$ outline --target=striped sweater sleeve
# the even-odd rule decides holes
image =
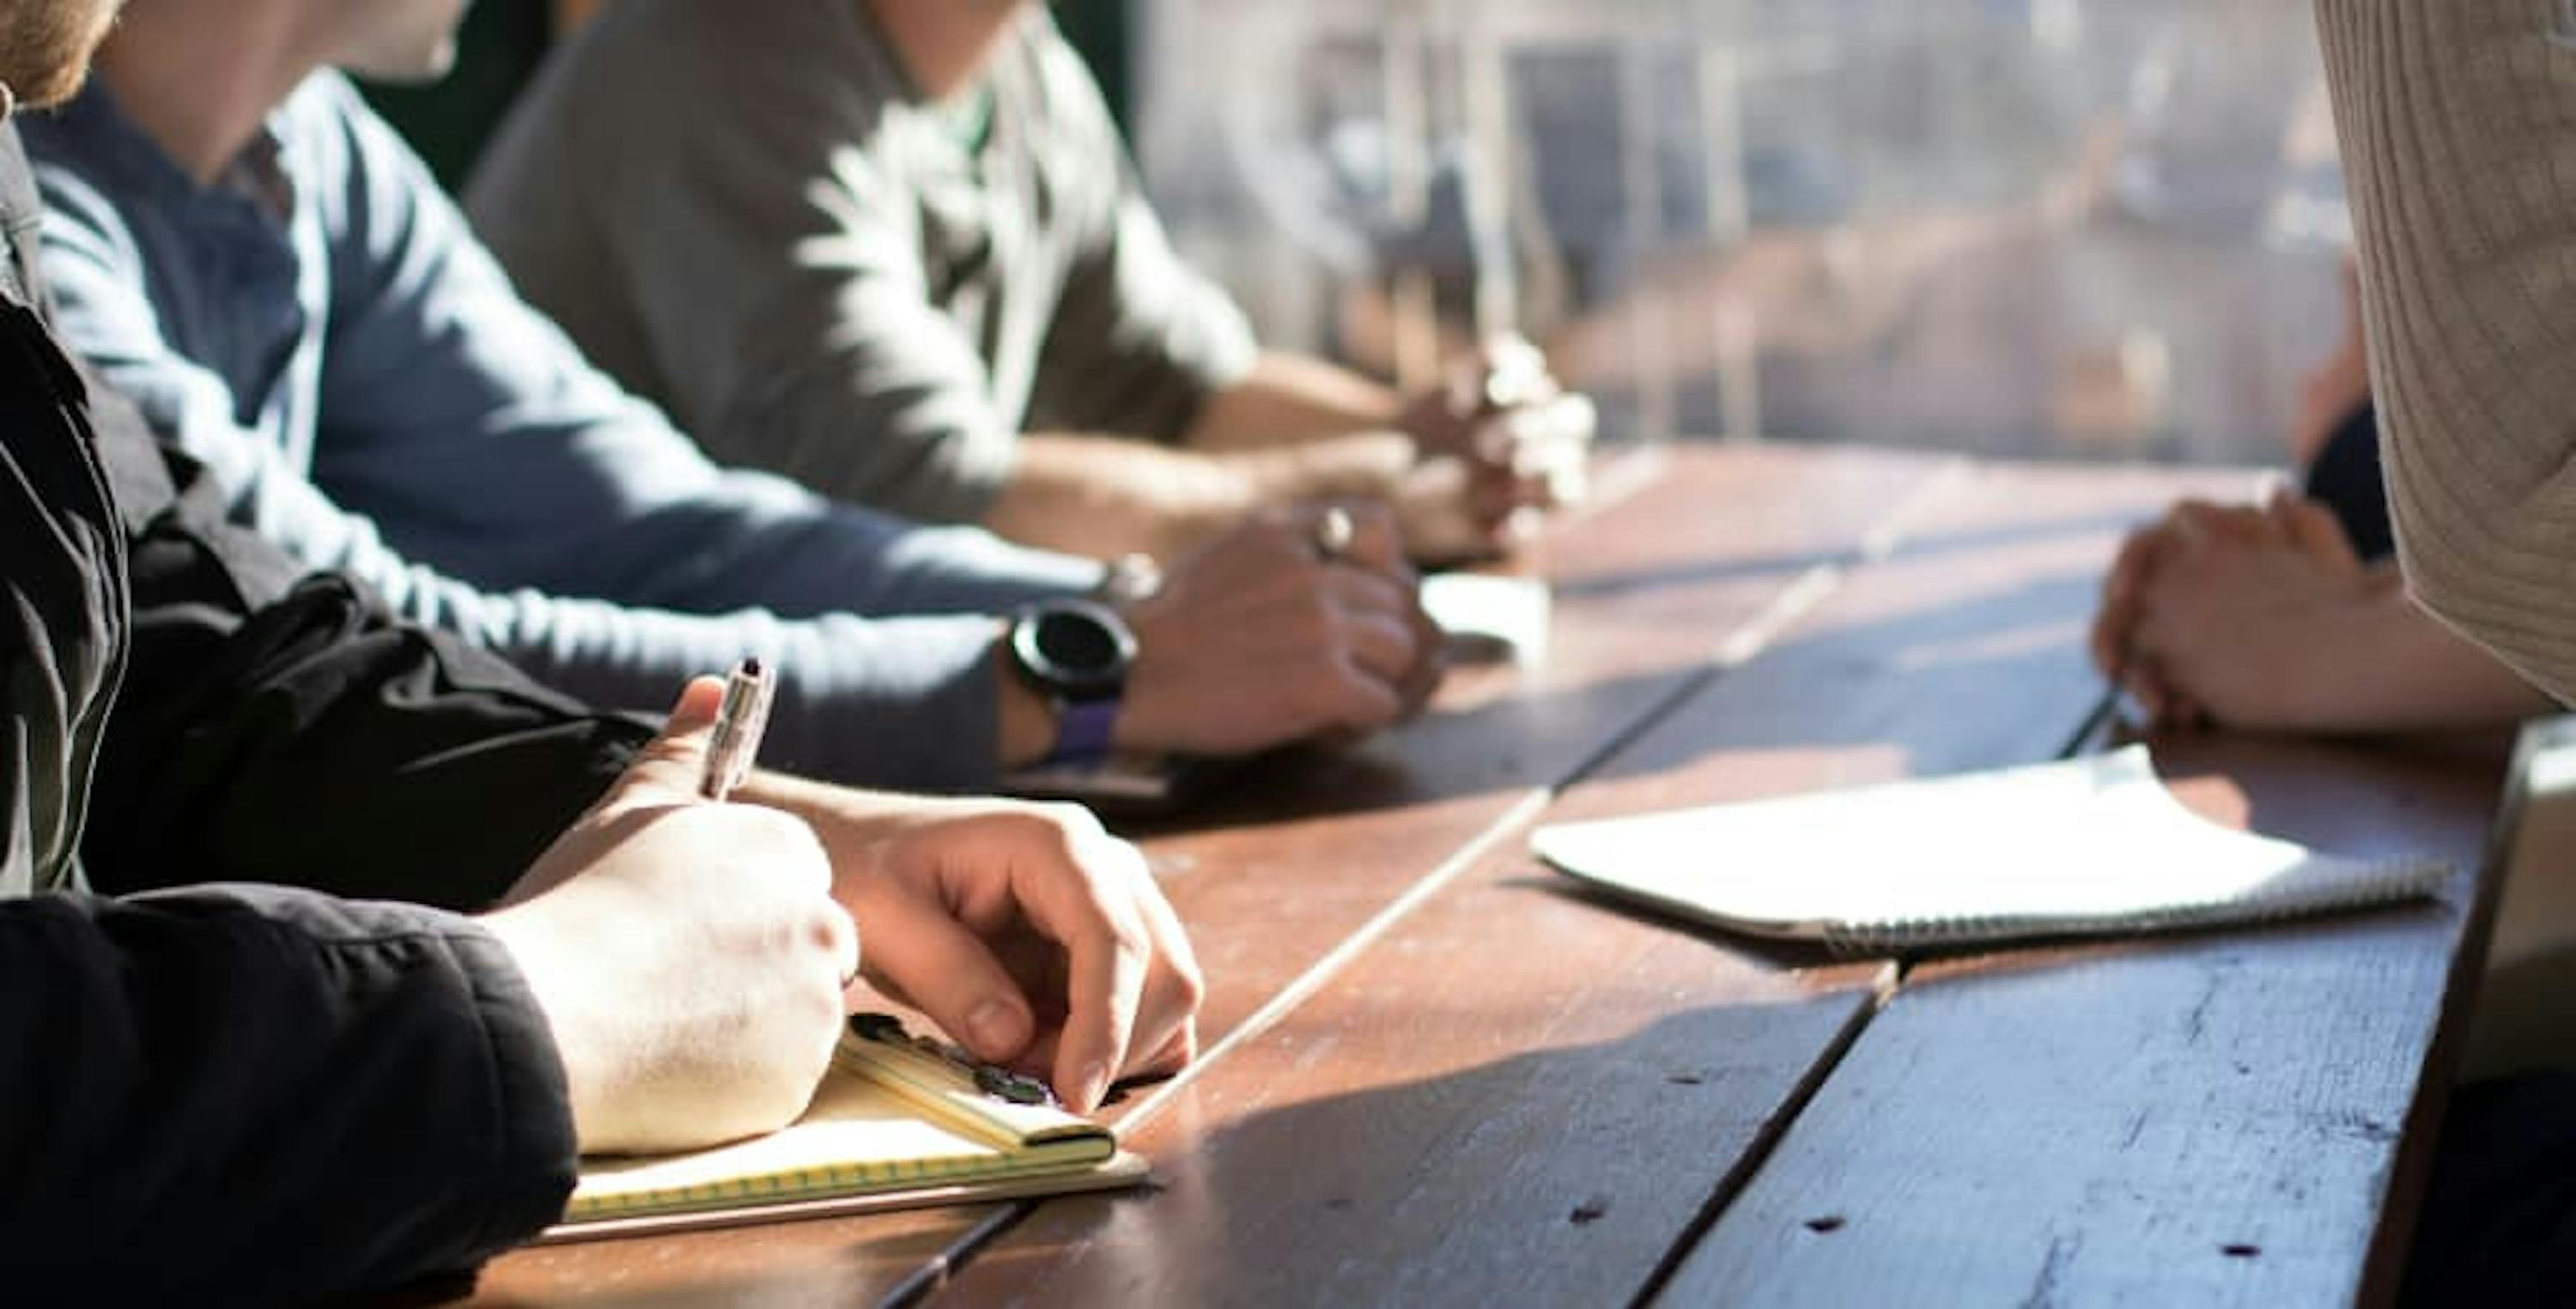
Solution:
[[[2576,700],[2576,9],[2555,0],[2318,0],[2319,23],[2350,182],[2364,273],[2366,314],[2400,554],[2413,592],[2426,607],[2563,701]]]

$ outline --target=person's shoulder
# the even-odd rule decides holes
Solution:
[[[1052,16],[1042,7],[1033,7],[1023,18],[1003,56],[1002,75],[1018,83],[1050,135],[1090,149],[1119,150],[1120,137],[1097,80],[1085,60],[1063,35]]]
[[[282,136],[346,130],[349,124],[375,120],[375,114],[351,80],[340,71],[325,68],[310,75],[294,89],[269,117],[270,130]]]
[[[766,0],[749,4],[711,4],[701,0],[621,0],[606,7],[555,54],[565,79],[588,90],[645,87],[665,89],[733,85],[745,74],[788,80],[831,68],[851,20],[845,0]],[[663,96],[662,103],[685,102],[685,97]],[[694,105],[695,110],[722,109],[723,105]]]
[[[547,62],[545,77],[554,82],[589,87],[602,82],[620,82],[645,76],[690,75],[694,61],[683,57],[694,45],[723,29],[730,40],[771,24],[767,12],[783,7],[774,3],[748,4],[663,3],[659,0],[624,0],[605,7],[557,45]],[[711,23],[717,18],[731,20],[721,29]]]
[[[740,146],[778,136],[847,145],[872,140],[888,104],[901,99],[903,87],[855,6],[844,0],[764,0],[750,4],[714,4],[701,0],[617,0],[556,53],[531,100],[513,119],[544,118],[528,127],[528,134],[563,144],[579,136],[586,145],[651,138],[662,153]]]
[[[73,102],[51,113],[14,118],[9,129],[18,135],[44,220],[35,227],[48,250],[78,249],[101,261],[129,267],[140,263],[122,204],[130,193],[142,190],[149,161],[118,131],[113,108],[104,100],[104,92],[94,86]]]
[[[95,80],[71,101],[43,112],[15,114],[8,120],[42,185],[79,181],[82,189],[94,186],[102,194],[145,192],[155,181],[166,182],[173,170],[144,136],[124,117],[103,85]]]
[[[334,282],[352,277],[358,268],[397,258],[403,249],[454,243],[463,237],[463,223],[447,215],[448,199],[429,166],[397,128],[378,114],[347,76],[327,69],[308,78],[272,113],[267,125],[285,170],[294,183],[293,205],[317,223],[334,262]]]
[[[302,184],[331,188],[426,170],[400,133],[379,115],[345,74],[327,69],[309,76],[271,115],[266,126]]]

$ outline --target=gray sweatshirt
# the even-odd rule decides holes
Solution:
[[[818,490],[929,521],[978,521],[1010,476],[1022,431],[1092,432],[1174,440],[1186,431],[1209,394],[1240,379],[1256,357],[1250,330],[1229,299],[1179,261],[1142,193],[1095,83],[1038,4],[1007,35],[982,83],[947,104],[926,104],[855,0],[619,0],[559,55],[483,161],[468,200],[475,222],[533,302],[555,315],[605,369],[669,409],[720,458],[784,474]]]

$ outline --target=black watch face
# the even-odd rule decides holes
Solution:
[[[1119,691],[1133,656],[1133,641],[1113,615],[1089,605],[1069,604],[1044,608],[1031,615],[1018,635],[1021,657],[1031,672],[1063,693],[1075,696]]]

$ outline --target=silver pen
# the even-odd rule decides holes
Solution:
[[[727,681],[706,759],[700,793],[707,799],[722,803],[744,781],[753,766],[769,718],[774,690],[773,678],[757,658],[746,658],[734,669]]]

